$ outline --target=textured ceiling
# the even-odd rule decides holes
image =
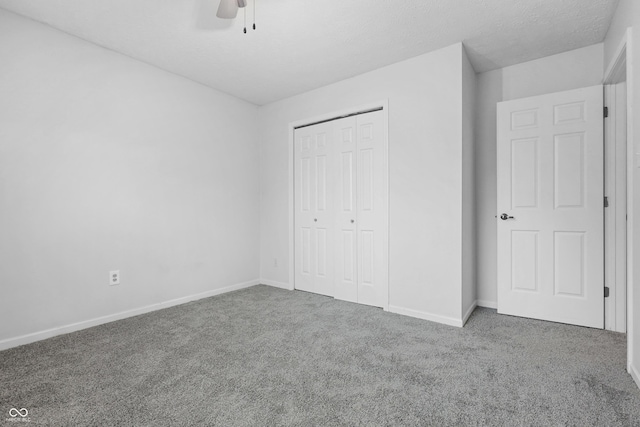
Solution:
[[[224,21],[215,17],[218,0],[0,0],[0,7],[46,23],[64,31],[259,105],[284,98],[462,41],[466,47],[474,68],[480,72],[502,67],[601,42],[606,33],[619,0],[257,0],[257,30],[244,35],[242,10],[235,21]],[[250,25],[253,0],[249,0],[248,21]]]

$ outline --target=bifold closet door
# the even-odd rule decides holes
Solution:
[[[386,308],[388,304],[388,173],[386,157],[386,137],[383,111],[377,111],[339,119],[295,130],[294,196],[295,200],[295,289],[333,296],[338,299]]]
[[[331,148],[333,144],[334,126],[333,122],[329,122],[295,130],[295,157],[294,169],[295,177],[295,213],[294,217],[295,237],[295,289],[333,296],[334,283],[333,278],[333,248],[334,224],[332,191],[334,186],[331,165],[333,158]]]
[[[356,116],[341,120],[337,129],[335,148],[335,194],[336,226],[335,251],[336,255],[335,298],[380,307],[385,307],[388,302],[388,176],[386,157],[386,144],[383,111],[377,111]]]

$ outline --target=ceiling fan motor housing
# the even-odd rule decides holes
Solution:
[[[225,19],[234,19],[237,15],[238,9],[243,8],[247,6],[247,0],[220,0],[218,10],[216,15],[220,18]]]

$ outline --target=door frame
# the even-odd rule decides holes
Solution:
[[[631,374],[633,355],[633,313],[634,251],[633,244],[634,214],[633,197],[634,191],[633,184],[634,166],[633,106],[633,98],[632,29],[628,28],[613,57],[605,73],[603,83],[606,87],[615,84],[622,72],[626,72],[626,80],[627,86],[626,90],[627,100],[626,104],[627,126],[627,164],[626,189],[627,195],[626,268],[626,310],[627,320],[626,324],[627,340],[627,371]],[[604,254],[608,261],[608,256],[616,256],[613,254]],[[615,305],[620,306],[619,302],[611,301]],[[608,145],[610,141],[605,139],[605,144]]]
[[[626,278],[626,223],[624,219],[618,222],[622,215],[626,215],[626,205],[627,197],[626,188],[627,174],[622,175],[620,170],[626,170],[628,144],[626,140],[622,142],[618,133],[619,125],[618,121],[623,113],[626,117],[626,105],[620,109],[621,104],[618,98],[618,84],[626,81],[625,75],[626,71],[626,52],[622,51],[617,58],[616,62],[604,82],[604,104],[608,109],[608,117],[605,121],[604,145],[605,149],[605,194],[609,200],[609,205],[605,210],[605,284],[610,290],[610,296],[605,301],[605,329],[622,333],[626,332],[627,283]],[[625,242],[618,238],[621,233],[625,235]],[[621,141],[624,145],[623,153],[619,152]]]
[[[385,155],[384,164],[387,171],[387,176],[389,176],[389,127],[388,123],[389,107],[388,99],[378,101],[348,108],[338,110],[294,121],[288,124],[288,225],[289,236],[288,241],[289,277],[288,290],[295,290],[295,202],[294,198],[295,190],[295,177],[294,173],[295,155],[294,145],[295,143],[295,128],[327,120],[337,119],[341,117],[382,107],[384,126],[384,153]],[[387,203],[386,221],[387,227],[387,232],[385,245],[387,256],[387,264],[389,264],[389,203]],[[387,285],[385,302],[382,308],[387,312],[389,309],[389,277],[387,277]],[[389,180],[387,180],[385,191],[388,202],[389,200]],[[389,270],[387,267],[387,276]]]

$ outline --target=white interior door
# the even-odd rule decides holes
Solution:
[[[333,188],[333,175],[330,170],[332,158],[331,148],[334,132],[331,122],[295,130],[294,154],[295,158],[294,170],[295,176],[295,214],[294,218],[295,234],[295,287],[300,290],[333,296],[333,198],[331,193]]]
[[[358,215],[357,204],[357,172],[358,168],[357,155],[357,132],[356,117],[354,116],[336,121],[336,141],[334,167],[335,179],[335,228],[336,232],[335,245],[335,298],[352,302],[358,302],[358,259],[357,238],[358,234],[356,220]]]
[[[498,173],[498,313],[599,328],[603,328],[604,322],[603,141],[603,87],[597,86],[588,88],[498,103],[498,144],[497,151]]]
[[[376,111],[335,121],[336,126],[335,169],[335,205],[336,211],[335,268],[335,298],[385,308],[388,304],[388,176],[386,134],[383,111]]]
[[[378,111],[357,116],[356,120],[357,130],[357,214],[358,292],[358,303],[381,307],[385,307],[388,303],[388,264],[387,259],[388,213],[387,192],[388,180],[386,154],[386,143],[383,111]]]

